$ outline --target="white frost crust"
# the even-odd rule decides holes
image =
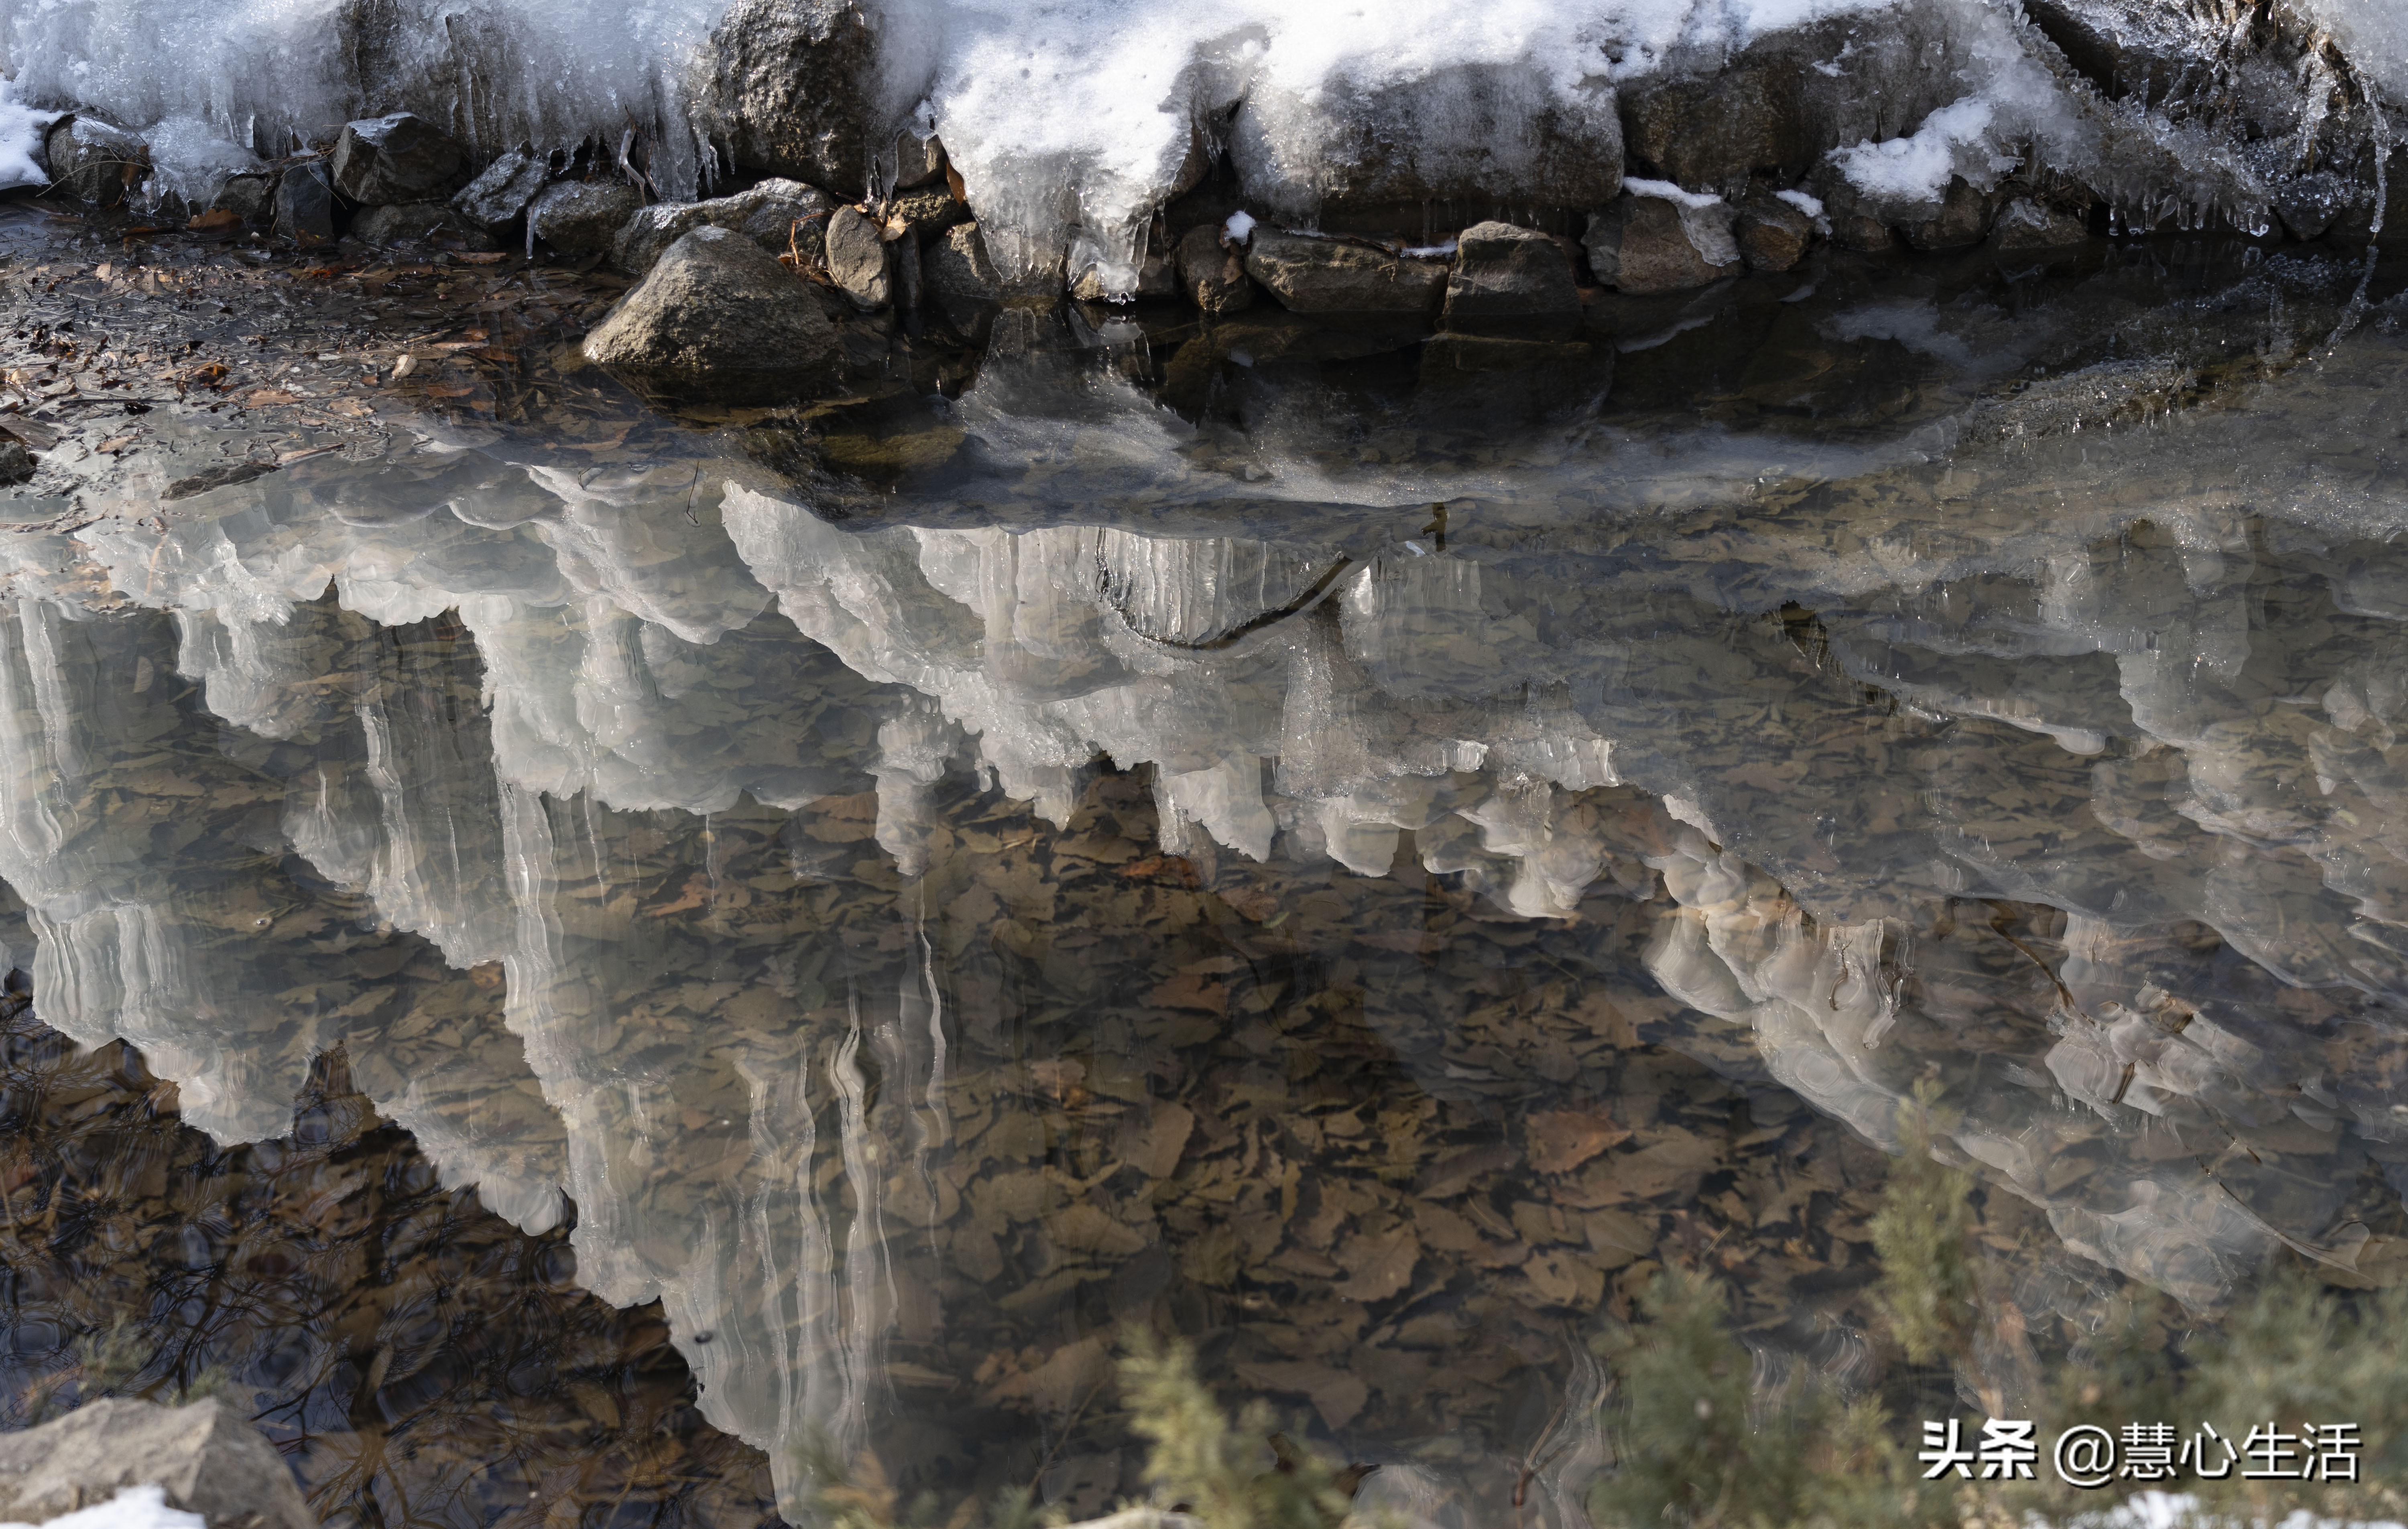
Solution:
[[[36,159],[44,133],[58,114],[28,107],[15,99],[15,86],[11,80],[0,77],[0,190],[29,186],[38,187],[49,184],[50,178],[43,172]]]

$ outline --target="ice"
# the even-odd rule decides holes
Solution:
[[[164,1489],[155,1484],[122,1488],[111,1500],[44,1521],[41,1529],[207,1529],[204,1516],[167,1507]],[[0,1529],[33,1529],[28,1524],[0,1523]]]
[[[194,208],[206,206],[232,174],[261,168],[262,161],[249,150],[228,140],[216,127],[197,116],[172,117],[150,127],[145,136],[151,150],[152,173],[141,190],[145,203],[156,207],[173,197]]]
[[[1671,201],[1680,207],[1695,210],[1705,210],[1720,205],[1722,198],[1713,194],[1689,192],[1670,181],[1633,177],[1624,179],[1625,189],[1634,194]]]
[[[48,184],[49,179],[36,160],[45,129],[56,119],[56,113],[34,109],[16,100],[14,81],[0,77],[0,190]]]

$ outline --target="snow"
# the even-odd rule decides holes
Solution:
[[[1835,154],[1836,163],[1851,182],[1870,195],[1906,201],[1938,198],[1957,172],[1960,151],[1984,143],[1998,114],[1994,101],[1971,95],[1930,114],[1914,135],[1883,141],[1865,141]]]
[[[30,108],[16,101],[13,82],[0,77],[0,190],[16,187],[47,185],[49,180],[35,158],[44,132],[57,114]]]
[[[1826,217],[1826,207],[1821,200],[1805,192],[1794,190],[1784,190],[1774,193],[1778,199],[1787,203],[1811,219],[1815,220],[1819,224]]]
[[[1256,220],[1244,210],[1240,210],[1231,214],[1223,226],[1223,239],[1233,244],[1242,244],[1249,240],[1256,224]]]
[[[1719,204],[1721,200],[1718,196],[1689,192],[1670,181],[1627,177],[1624,182],[1625,189],[1635,194],[1672,201],[1683,207],[1702,211]]]
[[[207,1529],[203,1516],[167,1507],[163,1489],[155,1484],[122,1488],[112,1500],[45,1521],[42,1529]],[[31,1525],[0,1522],[0,1529],[31,1529]]]

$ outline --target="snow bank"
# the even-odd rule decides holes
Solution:
[[[167,1507],[164,1490],[155,1484],[123,1488],[109,1501],[48,1520],[41,1529],[207,1529],[204,1516]],[[0,1529],[32,1529],[29,1525],[5,1523]]]
[[[36,159],[44,130],[55,118],[55,114],[27,107],[15,99],[14,85],[6,79],[0,79],[0,190],[26,186],[46,186],[50,181]]]

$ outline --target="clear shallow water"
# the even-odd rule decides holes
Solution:
[[[322,1050],[452,1183],[555,1248],[569,1219],[577,1283],[622,1305],[657,1299],[709,1421],[764,1448],[793,1517],[817,1449],[953,1503],[1019,1482],[1082,1514],[1137,1486],[1108,1363],[1125,1322],[1193,1335],[1224,1394],[1270,1396],[1329,1450],[1384,1463],[1374,1495],[1451,1522],[1566,1521],[1605,1457],[1590,1341],[1666,1264],[1718,1271],[1766,1365],[1874,1375],[1868,1218],[1910,1086],[1937,1079],[1960,1116],[1942,1150],[1980,1169],[1994,1344],[1977,1384],[2019,1412],[2123,1291],[2156,1288],[2205,1317],[2272,1258],[2352,1288],[2391,1283],[2401,1265],[2401,859],[2393,759],[2408,572],[2390,542],[2408,506],[2397,287],[2346,260],[2143,245],[2074,268],[1850,267],[1598,313],[1579,335],[1456,339],[1253,319],[1213,329],[1007,311],[987,347],[856,403],[571,440],[546,408],[634,407],[587,374],[531,376],[522,409],[386,416],[384,444],[7,544],[13,615],[0,633],[0,850],[42,1020],[87,1042],[122,1036],[178,1087],[182,1119],[231,1141],[280,1136]]]

